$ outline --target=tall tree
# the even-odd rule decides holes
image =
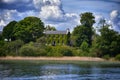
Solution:
[[[44,24],[39,18],[35,17],[28,17],[24,18],[24,20],[22,20],[16,24],[14,31],[14,35],[16,39],[20,39],[24,41],[25,42],[35,41],[35,40],[43,35],[44,28]]]
[[[14,40],[13,34],[12,34],[16,24],[18,23],[15,21],[11,21],[8,25],[3,28],[3,32],[2,33],[3,37],[7,39],[11,39]]]
[[[104,28],[103,26],[101,30],[100,28],[101,35],[97,38],[98,47],[97,48],[102,52],[102,56],[103,55],[109,54],[110,56],[114,56],[119,53],[120,53],[120,37],[119,39],[120,35],[118,34],[119,33],[113,30],[109,29],[109,26],[104,26]]]
[[[81,19],[80,20],[81,24],[85,26],[86,27],[87,27],[91,28],[95,22],[94,18],[95,20],[95,18],[92,13],[88,12],[84,13],[83,13],[80,15]]]
[[[73,36],[77,36],[74,38],[76,38],[75,43],[77,44],[74,44],[78,47],[80,47],[80,46],[84,40],[85,41],[87,42],[90,47],[92,43],[92,37],[93,31],[92,27],[95,22],[94,18],[95,20],[95,18],[92,13],[88,12],[84,13],[83,13],[80,15],[81,19],[80,18],[81,25],[76,27],[75,29],[74,27]]]

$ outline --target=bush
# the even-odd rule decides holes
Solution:
[[[46,50],[41,48],[38,48],[36,52],[37,55],[35,56],[46,56],[47,54]]]
[[[6,56],[5,49],[0,47],[0,56]]]
[[[89,51],[89,47],[87,42],[85,41],[83,41],[80,47],[83,51],[88,52]]]
[[[20,52],[19,50],[21,56],[36,56],[36,49],[32,46],[24,46],[20,48]]]
[[[71,48],[67,46],[63,46],[58,48],[58,52],[62,54],[64,56],[73,56],[72,48]]]
[[[43,48],[41,48],[34,46],[32,42],[30,42],[30,43],[25,45],[20,48],[19,52],[21,56],[46,56],[47,54],[46,50]]]
[[[46,50],[47,52],[47,56],[61,57],[62,56],[73,56],[72,48],[67,46],[47,46]]]
[[[110,59],[110,55],[106,54],[108,55],[104,55],[103,57],[104,59],[109,60]]]
[[[118,54],[115,58],[115,59],[120,61],[120,54]]]

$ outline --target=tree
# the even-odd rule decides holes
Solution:
[[[88,12],[84,13],[83,13],[80,15],[81,19],[80,20],[81,24],[85,26],[86,27],[87,27],[91,28],[92,26],[95,22],[94,18],[95,20],[95,18],[92,13]]]
[[[3,28],[3,30],[2,34],[5,39],[10,39],[14,40],[13,33],[13,29],[14,31],[15,25],[18,23],[15,21],[11,21],[8,25]]]
[[[82,44],[83,41],[86,41],[90,47],[92,43],[93,27],[92,29],[92,27],[95,22],[94,18],[95,20],[95,18],[92,13],[86,12],[87,13],[83,13],[80,15],[81,19],[80,18],[81,25],[76,27],[75,29],[74,27],[73,36],[76,36],[75,44],[76,43],[75,45],[78,47]]]
[[[8,56],[9,54],[12,55],[18,55],[16,56],[20,55],[18,53],[19,48],[23,45],[24,45],[24,42],[20,40],[15,40],[17,41],[12,41],[7,43],[2,47],[5,49],[6,49],[4,53],[6,53]],[[12,53],[13,54],[11,54],[11,53]],[[14,53],[15,53],[16,54],[14,54]]]
[[[97,47],[102,53],[102,57],[104,55],[108,55],[109,53],[110,56],[114,56],[118,54],[119,52],[120,54],[120,37],[119,39],[120,35],[118,34],[119,33],[113,30],[109,29],[109,26],[105,25],[107,26],[103,25],[105,26],[100,29],[101,34],[97,39],[98,47]]]
[[[86,36],[90,34],[87,32],[87,27],[85,27],[81,25],[82,26],[79,26],[75,27],[73,32],[73,36],[75,36],[75,46],[80,47],[80,45],[81,45],[83,41],[87,41],[88,43],[88,36]]]
[[[20,39],[24,41],[26,43],[32,41],[34,41],[38,38],[42,36],[43,36],[44,26],[43,22],[38,18],[36,17],[27,17],[25,18],[23,19],[25,20],[22,20],[16,24],[14,31],[15,32],[13,32],[16,39]]]
[[[48,25],[49,26],[46,26],[45,30],[54,31],[56,31],[56,28]]]

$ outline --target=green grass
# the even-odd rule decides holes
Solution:
[[[51,60],[47,61],[49,60],[15,60],[17,61],[13,60],[2,60],[1,59],[0,64],[14,65],[25,65],[29,66],[34,65],[38,65],[51,64],[72,64],[82,66],[88,67],[92,66],[101,67],[120,67],[120,62],[116,62],[106,61],[103,62],[99,61],[71,61],[73,60],[69,61],[64,61],[58,60],[60,61]]]

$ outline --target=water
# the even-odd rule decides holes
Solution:
[[[93,62],[76,62],[78,63],[70,62],[66,63],[58,62],[47,62],[33,61],[29,62],[25,61],[1,61],[0,64],[0,80],[120,80],[120,63],[115,63]]]

